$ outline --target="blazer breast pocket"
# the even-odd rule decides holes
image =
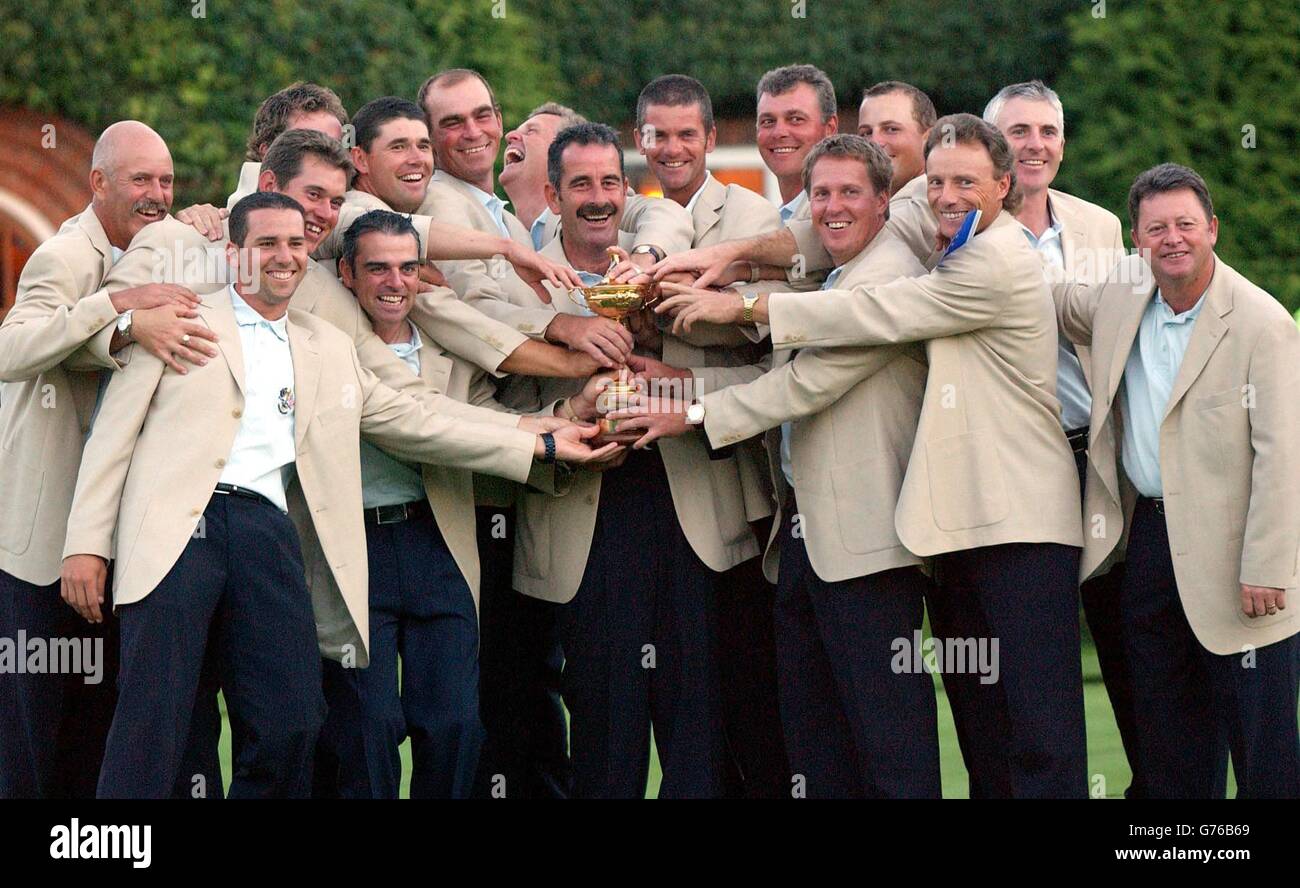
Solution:
[[[853,554],[867,554],[901,545],[895,529],[895,509],[903,478],[896,459],[873,457],[868,459],[832,468],[830,474],[841,538],[845,549]]]
[[[972,431],[928,442],[926,447],[931,503],[936,524],[941,531],[950,532],[996,524],[1006,518],[1009,512],[1009,499],[1006,489],[1005,474],[996,442],[988,431]]]

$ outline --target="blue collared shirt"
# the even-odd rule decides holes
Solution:
[[[419,501],[425,497],[422,473],[418,466],[397,459],[363,439],[360,454],[363,495],[363,507],[367,509]],[[408,323],[412,337],[406,342],[389,344],[395,355],[405,363],[418,378],[421,370],[419,352],[422,342],[418,329]]]
[[[240,425],[219,481],[256,491],[287,512],[285,485],[296,457],[295,437],[294,373],[287,331],[287,316],[274,321],[267,320],[241,298],[232,284],[228,289],[237,323],[244,368],[245,396]]]
[[[807,201],[807,196],[806,192],[801,190],[797,195],[784,205],[780,207],[779,211],[783,225],[789,223],[790,219],[800,212],[803,206]]]
[[[542,212],[534,221],[530,227],[530,234],[535,251],[540,251],[544,245],[543,240],[546,226],[549,220],[555,217],[549,208]]]
[[[494,219],[501,234],[505,237],[510,238],[510,232],[504,220],[504,202],[494,194],[485,192],[475,186],[471,186],[475,196],[483,205]]]
[[[1061,422],[1065,430],[1072,431],[1089,426],[1091,414],[1091,396],[1081,363],[1070,342],[1063,337],[1058,336],[1058,358],[1057,397],[1061,405]],[[1064,273],[1065,265],[1061,238],[1062,224],[1054,220],[1049,228],[1044,231],[1041,237],[1035,237],[1029,228],[1021,226],[1031,246],[1041,254],[1057,269]]]
[[[794,485],[793,470],[790,443],[792,432],[792,421],[786,421],[781,424],[780,462],[782,471],[788,483],[793,489]],[[833,289],[835,283],[843,270],[843,265],[833,269],[827,276],[820,289],[825,290]]]
[[[1125,471],[1139,493],[1148,497],[1162,497],[1163,491],[1160,464],[1160,429],[1172,390],[1205,298],[1203,293],[1193,308],[1176,315],[1157,290],[1145,309],[1135,341],[1126,361],[1120,394],[1124,419],[1122,460]]]

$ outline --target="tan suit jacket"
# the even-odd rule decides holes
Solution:
[[[721,572],[759,554],[759,547],[748,524],[736,455],[713,460],[700,433],[657,441],[680,525],[695,554],[712,570]],[[581,471],[575,474],[567,495],[558,497],[527,491],[520,497],[513,581],[515,590],[537,598],[562,603],[573,599],[584,575],[594,531],[602,478],[600,473]],[[755,378],[760,370],[749,367],[693,368],[707,390]],[[541,380],[544,400],[563,397],[580,390],[582,380]],[[550,309],[579,315],[582,310],[562,293],[553,291]],[[568,265],[560,237],[543,247],[542,254]],[[671,356],[671,334],[664,333],[664,360]],[[621,241],[626,244],[632,236],[625,233]]]
[[[92,207],[69,219],[57,234],[40,245],[27,262],[18,281],[16,301],[0,328],[0,451],[0,570],[36,586],[57,582],[61,568],[61,548],[84,442],[96,403],[99,375],[93,368],[118,366],[106,350],[117,315],[102,284],[112,260],[111,245]],[[110,336],[95,336],[106,329]]]
[[[646,244],[656,246],[668,253],[680,252],[688,249],[694,237],[698,237],[698,230],[693,230],[691,220],[681,206],[670,200],[629,193],[627,199],[621,223],[621,231],[636,234],[633,245]],[[558,236],[561,226],[560,216],[548,212],[542,231],[542,245],[546,245]]]
[[[241,166],[236,189],[229,195],[226,206],[227,210],[231,209],[241,199],[257,191],[261,168],[261,162],[253,161],[245,161]]]
[[[1159,429],[1161,474],[1170,547],[1180,598],[1189,623],[1202,645],[1215,654],[1232,654],[1285,639],[1300,630],[1295,605],[1272,616],[1249,618],[1241,610],[1240,583],[1286,589],[1290,604],[1297,598],[1297,557],[1300,552],[1300,406],[1294,390],[1300,375],[1300,331],[1279,303],[1216,257],[1216,267]],[[1054,289],[1062,332],[1079,344],[1090,344],[1094,387],[1085,506],[1085,547],[1080,576],[1091,576],[1123,545],[1136,494],[1122,470],[1123,417],[1120,390],[1126,364],[1152,293],[1150,273],[1142,259],[1132,255],[1116,266],[1100,285],[1057,284]]]
[[[898,535],[909,550],[921,556],[1014,542],[1047,542],[1081,546],[1079,485],[1073,456],[1059,424],[1060,408],[1055,395],[1057,343],[1052,307],[1037,252],[1029,246],[1016,219],[1001,211],[989,226],[927,275],[877,287],[772,295],[769,310],[774,349],[814,346],[873,345],[926,341],[929,370],[917,438],[906,473],[896,515]]]
[[[894,516],[917,429],[926,385],[925,349],[920,343],[898,346],[799,350],[776,352],[771,371],[752,383],[733,386],[700,398],[706,410],[704,426],[712,444],[719,448],[766,432],[772,483],[784,495],[787,485],[780,463],[781,423],[792,420],[791,455],[805,542],[812,567],[820,578],[830,583],[922,562],[899,541]],[[837,288],[871,287],[926,273],[905,243],[885,229],[845,265],[836,282]],[[783,516],[775,524],[764,561],[765,574],[776,582]]]
[[[64,555],[87,553],[115,559],[114,599],[117,606],[145,599],[174,565],[195,530],[229,456],[244,407],[244,368],[240,340],[227,290],[204,295],[199,318],[217,333],[220,356],[182,377],[140,349],[108,385],[101,414],[88,441],[72,507]],[[462,421],[433,412],[411,397],[388,388],[361,366],[350,340],[329,323],[291,308],[287,325],[295,379],[296,479],[344,604],[317,599],[330,596],[324,583],[312,588],[322,652],[338,659],[350,644],[359,665],[366,665],[368,637],[367,556],[362,518],[359,441],[362,434],[403,458],[526,479],[532,466],[535,436],[523,431]]]

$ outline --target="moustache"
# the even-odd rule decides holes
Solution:
[[[613,215],[617,212],[617,207],[611,202],[607,202],[602,204],[588,203],[579,207],[575,214],[580,218],[587,219],[600,216]]]
[[[142,212],[152,214],[161,212],[165,213],[167,209],[166,205],[151,199],[142,199],[134,204],[132,208],[132,212]]]

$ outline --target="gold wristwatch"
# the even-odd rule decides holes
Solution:
[[[747,293],[740,293],[743,304],[743,312],[742,317],[745,324],[754,324],[754,307],[759,298],[759,294]]]

